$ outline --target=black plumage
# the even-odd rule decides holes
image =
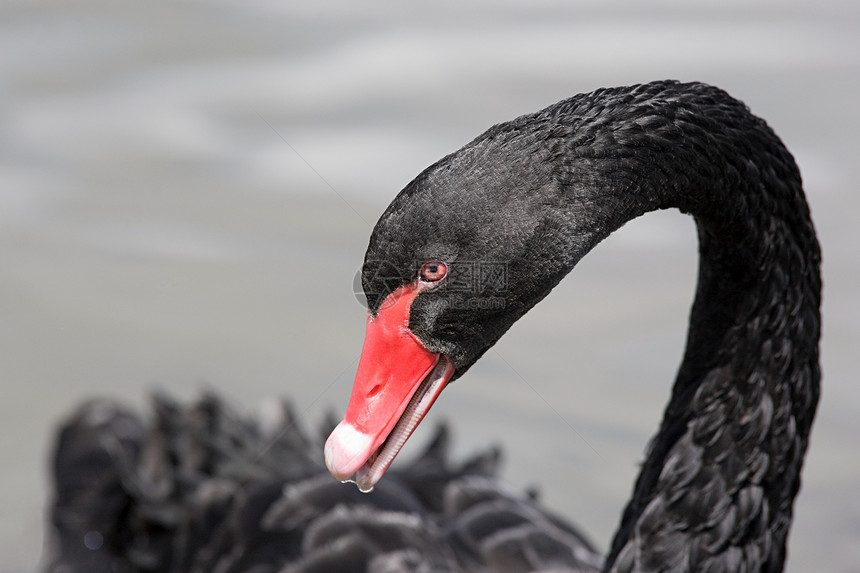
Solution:
[[[597,571],[600,558],[583,536],[539,507],[535,498],[512,490],[496,477],[500,453],[492,449],[456,465],[449,460],[448,431],[441,426],[424,453],[412,463],[393,471],[371,496],[332,480],[323,464],[321,442],[303,432],[289,404],[281,404],[281,416],[272,424],[241,416],[212,393],[184,407],[163,396],[154,398],[152,420],[145,420],[113,402],[93,401],[82,405],[59,429],[53,466],[54,498],[51,503],[49,549],[44,570],[51,573],[212,573],[328,573],[332,572],[387,573],[458,573],[469,562],[482,571],[483,564],[498,559],[500,535],[506,535],[512,546],[529,547],[531,567],[579,563],[577,571]],[[544,552],[530,540],[541,536],[556,543]],[[494,523],[491,531],[480,531],[475,524],[481,517]],[[499,522],[498,517],[518,516],[516,522]],[[563,562],[556,553],[564,548]]]
[[[444,281],[414,297],[408,327],[428,350],[448,356],[458,378],[525,313],[547,295],[588,251],[627,221],[652,210],[676,208],[696,218],[701,262],[685,352],[659,431],[652,441],[603,567],[607,571],[781,571],[794,501],[800,486],[800,473],[819,394],[820,252],[796,164],[776,134],[740,102],[712,86],[666,81],[583,94],[495,127],[425,170],[397,196],[374,227],[361,276],[372,315],[392,291],[415,280],[425,260],[445,261],[454,276],[469,276],[476,264],[505,269],[502,289]],[[526,498],[506,495],[482,466],[442,469],[421,462],[382,481],[391,489],[393,506],[374,507],[377,494],[349,500],[350,493],[312,481],[322,468],[285,446],[257,458],[243,450],[255,434],[243,421],[229,445],[169,453],[171,440],[187,443],[186,426],[160,421],[148,429],[129,414],[116,411],[123,430],[109,448],[89,450],[78,434],[120,431],[107,425],[66,426],[57,456],[57,469],[78,468],[58,480],[54,517],[64,555],[96,559],[63,536],[70,527],[94,523],[112,550],[122,549],[123,571],[167,570],[165,563],[214,563],[215,552],[234,565],[248,546],[266,556],[264,566],[222,570],[275,570],[274,561],[300,560],[284,570],[333,570],[336,555],[353,555],[369,571],[511,570],[594,570],[596,556],[581,536]],[[82,508],[95,482],[104,504],[84,517]],[[402,520],[395,536],[377,515]],[[287,533],[282,540],[269,537],[276,522]],[[205,552],[194,554],[190,540],[200,541]],[[428,504],[429,510],[413,508],[409,499]],[[377,533],[386,543],[372,542]]]

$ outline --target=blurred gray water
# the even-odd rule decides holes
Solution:
[[[160,1],[116,3],[7,0],[0,6],[0,377],[0,572],[34,571],[40,559],[51,431],[64,414],[85,397],[108,394],[141,406],[156,386],[189,398],[205,386],[217,388],[248,412],[269,396],[291,395],[312,426],[328,408],[344,409],[363,336],[364,314],[351,289],[373,223],[391,198],[420,170],[492,125],[579,92],[666,77],[715,83],[745,101],[777,130],[800,163],[824,250],[825,293],[823,354],[824,388],[790,543],[789,571],[860,571],[860,390],[856,383],[860,316],[858,247],[860,96],[860,5],[856,2],[569,2],[324,2],[316,3]],[[695,277],[696,247],[692,222],[677,213],[660,213],[635,221],[598,248],[552,295],[519,323],[469,374],[446,391],[427,420],[451,420],[460,456],[498,442],[506,447],[506,479],[518,486],[539,485],[546,502],[587,530],[603,549],[610,540],[648,438],[657,426],[681,352]],[[418,452],[426,427],[403,455]]]

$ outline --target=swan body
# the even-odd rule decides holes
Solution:
[[[325,467],[287,410],[274,435],[230,413],[213,397],[187,409],[158,400],[155,421],[148,425],[113,404],[87,404],[62,427],[55,457],[55,500],[51,515],[58,547],[48,565],[49,571],[503,571],[781,571],[800,474],[819,395],[820,251],[795,161],[772,130],[738,101],[713,86],[663,81],[586,93],[494,127],[425,170],[400,193],[382,215],[371,236],[361,277],[369,308],[365,342],[348,409],[325,443]],[[511,492],[496,481],[494,452],[454,466],[446,459],[444,432],[417,463],[387,471],[395,456],[444,388],[467,371],[523,314],[544,298],[590,249],[627,221],[656,209],[676,208],[695,217],[701,260],[685,352],[658,432],[653,439],[607,555],[602,558],[578,531],[541,508],[532,497]],[[484,281],[475,268],[504,268],[504,282]],[[339,480],[353,480],[371,496],[332,481],[325,470]]]
[[[215,394],[209,394],[184,407],[163,396],[155,397],[150,421],[113,402],[101,399],[83,404],[60,425],[53,460],[54,497],[50,512],[49,552],[43,569],[50,573],[213,573],[325,573],[336,572],[405,573],[456,573],[464,571],[521,571],[537,562],[574,564],[568,571],[597,572],[601,558],[582,534],[539,506],[535,497],[512,489],[496,478],[499,454],[494,448],[455,465],[448,459],[448,432],[441,426],[421,457],[390,472],[371,496],[333,481],[323,465],[318,441],[303,431],[289,403],[276,403],[278,415],[265,421],[243,417]]]

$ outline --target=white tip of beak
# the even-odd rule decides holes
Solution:
[[[342,421],[333,431],[327,440],[324,448],[325,462],[328,469],[335,479],[342,481],[348,480],[370,457],[373,437],[358,430],[352,425]]]

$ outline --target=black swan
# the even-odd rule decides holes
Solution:
[[[695,217],[699,238],[700,266],[686,349],[659,432],[654,438],[606,560],[605,570],[780,571],[802,463],[819,394],[820,253],[795,161],[775,134],[743,105],[720,90],[707,85],[658,82],[580,95],[493,128],[424,171],[394,199],[373,229],[361,276],[369,307],[365,342],[348,410],[324,448],[327,466],[336,479],[354,478],[362,490],[372,488],[445,385],[468,370],[521,316],[548,294],[587,252],[624,223],[652,210],[676,208]],[[481,282],[481,265],[504,266],[505,283]]]
[[[150,426],[115,405],[99,402],[86,405],[62,427],[55,458],[54,553],[47,566],[50,571],[697,571],[781,571],[800,472],[819,395],[820,252],[794,160],[776,135],[741,103],[712,86],[666,81],[583,94],[495,127],[418,175],[384,212],[371,236],[361,277],[369,308],[366,338],[349,407],[325,444],[325,464],[332,475],[375,493],[365,496],[320,474],[323,467],[286,408],[273,430],[237,417],[212,396],[186,409],[160,399]],[[653,439],[607,557],[601,559],[580,533],[537,505],[533,497],[509,492],[494,477],[497,454],[491,451],[456,466],[447,461],[444,430],[417,462],[382,475],[444,387],[462,374],[575,266],[583,255],[625,222],[654,209],[676,208],[694,216],[699,234],[700,266],[686,349],[660,429]],[[504,281],[488,276],[501,269]]]

